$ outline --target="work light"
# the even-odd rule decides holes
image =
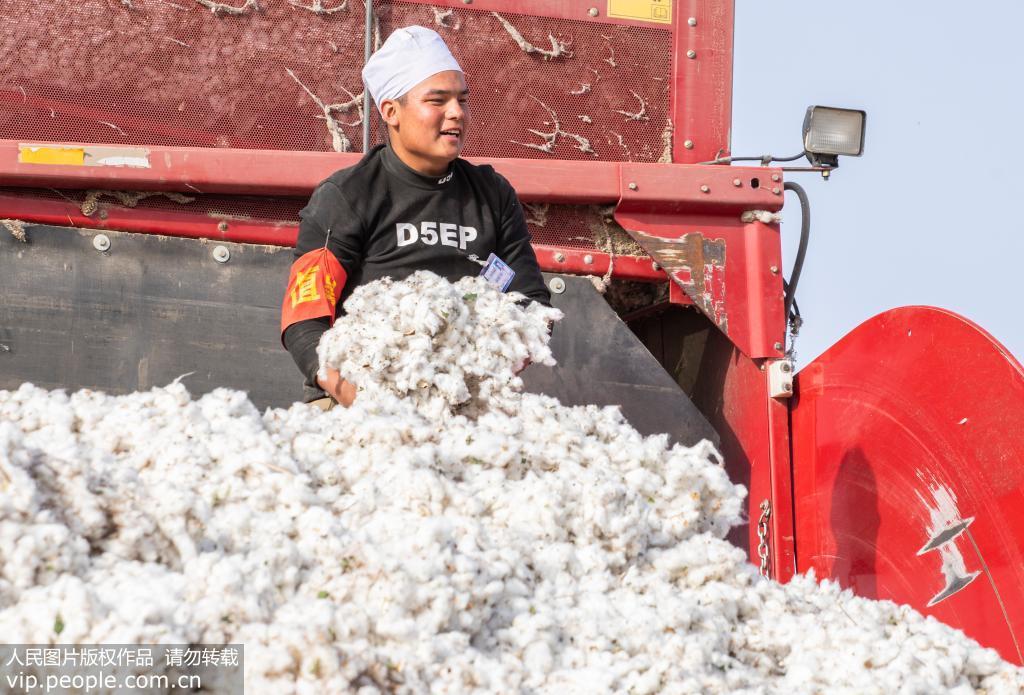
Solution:
[[[806,156],[813,166],[838,167],[838,155],[859,156],[863,153],[866,111],[819,106],[812,106],[807,109],[803,125],[803,140]]]

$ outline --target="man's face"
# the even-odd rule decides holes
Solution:
[[[469,123],[468,90],[463,74],[455,69],[435,74],[415,86],[400,100],[384,100],[382,109],[384,120],[391,128],[391,144],[396,153],[410,167],[427,175],[442,175],[452,160],[458,157],[464,145]]]

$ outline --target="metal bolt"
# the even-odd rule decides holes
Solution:
[[[599,10],[595,7],[591,7],[588,11],[589,16],[594,17],[600,16],[599,15]]]
[[[101,220],[105,220],[108,219],[108,211],[104,209],[105,210],[100,210],[98,215]]]
[[[738,178],[733,180],[733,184],[735,187],[739,187],[742,185],[742,181]]]
[[[97,234],[93,240],[93,245],[96,250],[101,252],[105,252],[110,249],[111,244],[110,239],[104,234]]]
[[[463,0],[461,1],[465,4],[471,4],[472,2],[472,0]]]
[[[590,254],[588,254],[584,256],[583,260],[585,264],[592,264],[594,260],[593,256]]]
[[[781,342],[775,342],[773,346],[775,350],[780,351],[784,348]]]
[[[778,266],[774,265],[770,266],[770,272],[773,274],[778,274],[779,270]]]
[[[762,372],[766,371],[766,364],[764,363],[762,363],[759,368]]]
[[[693,150],[694,144],[692,140],[685,140],[684,143],[684,148],[689,150]]]
[[[652,262],[651,266],[654,271],[660,271],[661,269],[661,265],[656,262]]]
[[[697,26],[697,19],[694,17],[689,17],[688,22],[689,26],[693,27]]]
[[[562,294],[565,290],[565,283],[562,278],[556,277],[551,280],[549,284],[550,289],[553,293],[558,294]]]
[[[773,187],[772,189],[772,193],[776,195],[778,195],[781,193],[781,189],[778,187]]]
[[[773,182],[779,182],[781,178],[779,174],[773,174],[771,178]]]
[[[782,384],[783,389],[787,392],[792,392],[792,382],[787,381]]]
[[[704,194],[710,193],[710,187],[707,185],[701,185],[700,189]]]
[[[689,49],[686,54],[689,59],[694,59],[696,56],[696,51],[692,49]]]
[[[791,372],[792,368],[790,364],[787,362],[783,362],[780,367],[783,372],[787,373]]]
[[[629,189],[634,191],[638,190],[638,186],[635,182],[631,182],[627,185]]]
[[[564,254],[559,252],[555,254],[555,258],[556,262],[561,263],[565,261],[565,257]]]
[[[218,225],[218,229],[222,232],[226,232],[228,229],[228,223],[225,221],[221,221]]]
[[[222,245],[217,245],[212,252],[213,259],[219,263],[226,263],[230,258],[230,252],[228,248]]]

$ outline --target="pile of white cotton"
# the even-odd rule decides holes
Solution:
[[[668,447],[665,436],[642,438],[614,408],[566,407],[547,397],[521,393],[509,409],[518,360],[551,361],[544,345],[550,310],[520,307],[474,280],[454,285],[420,274],[412,284],[386,283],[362,288],[322,348],[326,357],[361,387],[353,408],[323,412],[303,404],[259,414],[243,393],[220,390],[193,400],[181,384],[116,398],[87,390],[69,395],[28,386],[0,394],[0,637],[10,643],[244,643],[247,693],[486,693],[963,692],[1017,693],[1024,687],[1023,673],[958,632],[907,608],[858,598],[805,577],[784,585],[760,579],[743,553],[722,539],[742,514],[744,489],[730,483],[711,445]],[[429,366],[430,351],[445,349],[448,363]],[[419,301],[438,296],[439,310]],[[487,407],[492,393],[503,406]]]

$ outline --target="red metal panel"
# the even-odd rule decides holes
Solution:
[[[59,200],[44,200],[35,198],[0,194],[0,218],[11,218],[52,225],[136,232],[190,238],[201,238],[234,242],[283,246],[295,246],[298,232],[298,221],[278,221],[252,220],[149,208],[128,208],[112,206],[101,216],[94,217],[83,215],[79,203]]]
[[[906,603],[955,627],[1019,664],[1024,633],[1024,416],[1024,369],[1001,345],[976,325],[950,312],[930,307],[907,307],[887,312],[866,321],[797,375],[792,430],[798,570],[836,579],[860,595]]]
[[[730,154],[733,62],[734,0],[678,0],[675,4],[676,17],[673,50],[672,82],[674,135],[673,148],[673,162],[694,163],[711,160]]]
[[[684,284],[697,279],[701,280],[689,291],[694,302],[749,358],[782,357],[785,337],[783,293],[780,275],[770,270],[781,266],[779,226],[756,223],[744,224],[736,217],[673,214],[647,211],[648,204],[633,208],[625,199],[616,213],[616,219],[627,230],[639,230],[669,246],[675,242],[686,248],[694,237],[717,249],[714,258],[696,259],[702,266],[692,268],[690,274],[683,274],[692,262],[684,257],[679,262],[682,269],[675,276]]]
[[[699,212],[740,213],[754,209],[777,211],[784,205],[781,170],[775,168],[718,166],[667,166],[659,164],[620,163],[622,208],[664,213],[692,213]]]
[[[186,193],[308,196],[319,183],[337,170],[358,163],[361,154],[149,146],[149,167],[52,165],[18,162],[21,146],[34,145],[56,147],[119,147],[115,144],[91,143],[49,143],[34,141],[0,140],[0,186],[79,188],[107,187],[122,190],[172,190]],[[522,200],[530,202],[589,204],[615,203],[620,197],[619,164],[614,162],[547,161],[487,158],[470,158],[474,164],[491,164],[511,182]]]
[[[541,268],[545,271],[585,275],[604,275],[608,270],[610,259],[608,254],[597,251],[583,251],[535,244],[534,248]],[[664,282],[665,277],[664,273],[654,269],[649,258],[626,256],[614,256],[613,276],[617,279],[656,282]]]
[[[29,163],[18,161],[23,146],[86,148],[126,146],[106,143],[50,143],[39,141],[0,140],[0,186],[75,188],[109,187],[124,190],[173,190],[188,193],[212,193],[308,196],[318,183],[337,170],[358,163],[361,154],[148,146],[148,167],[106,166],[81,166]],[[782,184],[770,179],[781,176],[778,170],[758,167],[678,166],[608,162],[485,158],[468,158],[475,164],[491,164],[510,181],[523,201],[585,204],[622,202],[627,206],[667,212],[742,212],[750,209],[781,210],[783,196],[772,192]]]
[[[760,368],[759,362],[746,357],[721,333],[713,332],[709,337],[701,363],[701,371],[692,399],[720,436],[720,447],[730,479],[747,487],[749,524],[735,529],[730,535],[731,542],[748,551],[752,563],[759,564],[757,526],[762,501],[769,500],[772,510],[769,537],[771,577],[787,581],[793,573],[792,515],[791,510],[792,499],[788,486],[789,475],[788,466],[786,405],[769,398],[766,375]]]
[[[790,433],[789,404],[787,400],[768,397],[767,387],[764,394],[767,405],[768,436],[770,465],[769,469],[771,508],[769,541],[771,577],[781,582],[788,582],[797,571],[791,459],[790,461]]]

